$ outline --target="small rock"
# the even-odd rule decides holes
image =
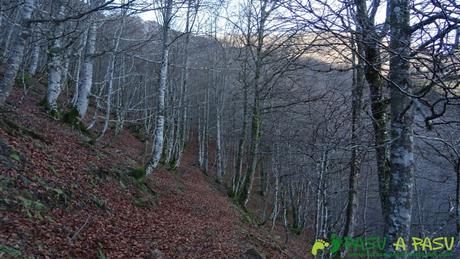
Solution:
[[[151,257],[149,258],[161,259],[165,258],[165,254],[160,250],[158,249],[153,250],[151,252]]]

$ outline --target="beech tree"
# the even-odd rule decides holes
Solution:
[[[80,118],[84,118],[86,114],[89,100],[88,100],[91,90],[93,83],[93,70],[94,56],[96,49],[96,42],[98,25],[96,19],[94,12],[90,18],[88,32],[87,30],[85,47],[83,51],[84,52],[84,56],[82,65],[81,76],[78,87],[78,92],[75,104],[75,107],[77,110]],[[96,7],[100,2],[100,0],[92,0],[90,3],[90,7]]]
[[[252,98],[252,102],[249,102],[249,98],[244,102],[248,101],[246,112],[251,111],[251,122],[249,156],[250,158],[246,172],[243,177],[238,175],[241,167],[241,158],[237,158],[236,172],[234,179],[240,178],[240,182],[233,188],[238,191],[235,196],[240,206],[245,207],[249,199],[257,166],[260,137],[261,137],[261,130],[263,102],[268,98],[269,93],[284,74],[292,70],[296,65],[296,60],[304,53],[306,48],[296,48],[294,43],[299,29],[276,16],[276,14],[282,7],[281,3],[266,1],[255,2],[249,1],[246,8],[247,21],[245,21],[244,27],[238,27],[239,31],[243,34],[243,43],[249,56],[243,62],[248,62],[247,67],[253,70],[248,74],[243,74],[243,76],[250,76],[241,80],[248,83],[245,87],[244,91],[251,91]],[[275,28],[278,29],[285,26],[282,34],[266,40],[270,31]],[[242,140],[240,140],[239,149],[244,145],[246,136],[245,130],[243,127]],[[278,62],[277,66],[267,66],[272,62]],[[242,157],[242,152],[238,150],[238,156]],[[243,114],[244,119],[247,115]]]
[[[157,167],[160,161],[163,150],[165,121],[165,94],[168,78],[168,64],[169,60],[170,38],[170,28],[172,20],[173,4],[173,0],[167,0],[162,3],[162,10],[161,12],[163,25],[162,32],[162,52],[160,73],[157,104],[156,119],[154,134],[153,153],[146,167],[146,175],[151,174]]]
[[[48,82],[48,89],[46,99],[49,107],[52,112],[55,113],[57,112],[57,100],[61,91],[62,79],[62,70],[63,66],[62,53],[63,52],[62,45],[62,40],[63,28],[64,24],[62,22],[54,25],[52,32],[51,46],[49,50],[48,49],[49,55]],[[65,7],[61,5],[58,9],[57,14],[57,19],[62,18],[64,15]]]
[[[4,104],[11,91],[23,58],[27,39],[30,33],[29,31],[30,27],[30,21],[33,12],[36,6],[36,0],[26,0],[23,4],[19,13],[18,22],[19,28],[17,28],[19,33],[14,34],[14,39],[10,39],[13,43],[12,47],[11,52],[7,61],[7,66],[0,82],[0,105]],[[11,30],[16,29],[16,24],[13,24]],[[8,44],[9,39],[5,40]]]

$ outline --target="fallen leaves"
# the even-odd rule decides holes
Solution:
[[[183,165],[174,173],[160,170],[145,180],[147,185],[156,192],[155,200],[148,206],[135,206],[134,197],[140,197],[144,203],[150,196],[139,196],[139,187],[115,178],[117,168],[129,168],[140,164],[144,148],[142,143],[126,131],[119,136],[106,136],[110,143],[100,143],[97,147],[83,145],[80,133],[64,124],[49,118],[36,107],[39,96],[29,96],[17,114],[9,114],[11,120],[20,125],[26,125],[31,134],[38,132],[42,138],[36,139],[20,135],[10,135],[0,128],[0,138],[17,153],[10,159],[23,161],[23,168],[1,169],[0,179],[4,187],[0,188],[0,197],[10,197],[9,191],[28,194],[32,197],[24,200],[31,207],[27,214],[21,209],[0,210],[0,240],[5,246],[17,248],[22,254],[48,258],[95,258],[103,256],[107,258],[146,258],[156,253],[169,258],[238,258],[247,245],[246,237],[241,231],[241,216],[225,195],[212,188],[200,170],[194,166],[194,149],[188,150],[183,159]],[[44,206],[39,211],[40,218],[33,217],[36,203]],[[95,168],[108,173],[101,176],[95,172]],[[51,142],[43,144],[41,139],[46,139]]]

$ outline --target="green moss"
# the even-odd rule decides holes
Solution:
[[[62,117],[62,113],[57,109],[52,109],[48,102],[47,102],[46,98],[43,98],[38,104],[38,105],[46,110],[50,116],[58,120],[60,120]]]
[[[16,151],[12,151],[10,155],[10,158],[14,160],[19,162],[21,161],[20,154]]]
[[[176,166],[176,159],[172,159],[169,164],[169,170],[175,171],[177,169]]]
[[[94,202],[96,206],[102,209],[105,209],[106,207],[107,201],[95,195],[92,195],[92,198],[91,198],[93,202]]]
[[[31,199],[21,196],[16,196],[17,200],[19,201],[22,208],[23,213],[30,219],[39,219],[39,220],[43,219],[42,212],[45,208],[44,204],[39,201]]]
[[[71,198],[72,194],[72,192],[68,189],[62,189],[50,182],[49,182],[42,178],[37,176],[32,177],[33,182],[38,183],[45,191],[39,196],[38,197],[41,201],[48,205],[65,207],[70,203],[68,203]]]
[[[77,124],[79,121],[79,115],[78,111],[76,107],[70,107],[70,109],[65,113],[64,114],[62,118],[62,121],[71,125]]]
[[[229,190],[228,193],[230,197],[231,197],[233,201],[242,211],[247,212],[248,212],[247,208],[244,205],[244,198],[241,197],[241,193],[240,192],[236,192],[236,193],[231,190]]]
[[[48,106],[48,104],[46,98],[42,99],[40,102],[39,100],[38,106],[42,107],[46,109],[50,108]]]
[[[23,79],[26,85],[30,85],[32,77],[31,79],[31,76],[27,73],[25,73],[23,77]]]
[[[130,173],[130,177],[131,176],[136,179],[140,181],[142,181],[146,174],[146,171],[144,167],[137,167],[139,168],[135,168],[131,169]]]
[[[135,197],[133,200],[133,205],[140,208],[148,208],[153,206],[153,199],[151,197],[147,196],[145,197]]]
[[[49,111],[50,116],[51,116],[56,119],[59,120],[61,119],[62,115],[62,113],[58,110],[53,109]]]
[[[98,254],[97,252],[98,259],[106,259],[107,257],[105,255],[103,251],[103,246],[102,244],[98,242],[99,247],[98,250]]]
[[[8,258],[22,258],[22,252],[19,250],[15,248],[3,245],[0,245],[0,255],[5,255],[7,259]]]
[[[243,217],[244,220],[248,222],[247,223],[257,226],[263,226],[266,222],[261,220],[258,216],[252,213],[246,209],[245,208],[241,208],[241,213]]]
[[[52,143],[50,141],[44,137],[36,133],[30,129],[26,128],[25,127],[7,119],[8,118],[0,118],[0,127],[12,135],[17,136],[20,134],[29,136],[36,139],[40,140],[48,144]]]
[[[235,198],[235,194],[231,188],[230,187],[227,191],[227,195],[231,198],[234,199]]]
[[[244,209],[243,208],[241,212],[243,217],[243,218],[246,222],[250,224],[254,224],[254,218],[252,214],[248,211]]]
[[[234,198],[239,207],[246,211],[247,211],[247,207],[246,209],[244,202],[245,203],[247,195],[244,189],[242,189],[242,190],[235,195],[235,198]],[[244,184],[243,187],[244,188]]]
[[[91,138],[88,142],[88,144],[92,146],[96,144],[96,139],[95,138]]]
[[[15,86],[21,86],[21,88],[24,84],[27,85],[31,85],[31,78],[29,74],[25,73],[24,74],[18,75],[15,80]]]
[[[89,135],[89,132],[85,126],[80,120],[79,115],[79,113],[76,107],[73,106],[69,108],[69,110],[65,113],[63,115],[61,121],[70,125],[74,128],[87,135]],[[93,141],[93,144],[89,143],[89,144],[93,145],[95,141]]]

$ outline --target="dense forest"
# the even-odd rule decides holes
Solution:
[[[0,258],[332,258],[435,257],[460,258],[460,3],[455,0],[227,0],[0,0]]]

